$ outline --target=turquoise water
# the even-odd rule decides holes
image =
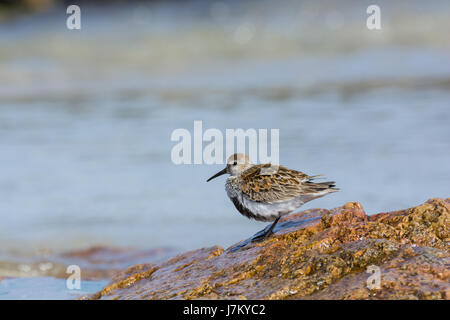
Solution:
[[[193,120],[202,120],[204,128],[280,129],[280,164],[312,174],[322,174],[336,182],[341,191],[307,204],[303,208],[340,206],[348,201],[359,201],[369,214],[415,206],[430,198],[449,196],[450,164],[450,13],[448,1],[409,2],[408,6],[382,2],[382,31],[372,32],[365,28],[365,4],[353,1],[320,3],[291,1],[282,6],[268,2],[243,2],[230,6],[221,2],[213,4],[180,5],[162,4],[116,9],[82,8],[82,31],[65,30],[65,10],[2,22],[0,29],[0,256],[38,255],[43,251],[57,252],[99,245],[116,247],[131,246],[142,248],[170,247],[182,250],[214,245],[228,246],[262,229],[265,225],[240,216],[226,197],[223,179],[204,182],[222,167],[216,165],[174,165],[170,158],[172,146],[171,133],[178,128],[193,130]],[[38,293],[37,282],[58,292],[58,298],[70,298],[78,295],[63,291],[61,279],[13,279],[0,282],[17,288],[11,296],[2,288],[3,298],[27,297],[27,285],[32,286],[31,297]]]

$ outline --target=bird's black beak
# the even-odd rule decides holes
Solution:
[[[208,179],[207,182],[208,182],[213,179],[217,177],[227,173],[227,168],[224,168],[224,169],[220,171]]]

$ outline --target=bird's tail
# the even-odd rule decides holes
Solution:
[[[316,192],[320,192],[327,191],[326,193],[336,192],[340,190],[339,188],[335,187],[335,182],[333,181],[322,182],[316,183],[317,182],[308,181],[308,183]]]

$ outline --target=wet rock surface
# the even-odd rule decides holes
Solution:
[[[275,235],[262,242],[243,241],[225,250],[217,246],[183,253],[163,263],[150,264],[139,264],[115,275],[110,283],[102,290],[86,298],[95,299],[450,299],[450,257],[449,253],[450,199],[432,199],[416,207],[398,211],[367,216],[360,204],[353,202],[332,210],[318,209],[304,211],[284,218],[275,230]],[[378,289],[375,281],[369,281],[375,274],[366,273],[369,268],[379,268],[380,280]]]

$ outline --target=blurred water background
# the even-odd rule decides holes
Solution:
[[[215,1],[135,2],[104,7],[81,4],[82,30],[72,32],[66,28],[66,8],[60,5],[41,13],[12,16],[3,14],[0,24],[0,259],[9,260],[42,252],[62,252],[96,245],[145,248],[170,247],[178,251],[213,245],[227,246],[262,229],[266,224],[248,220],[240,215],[226,196],[223,177],[206,184],[206,179],[223,167],[216,165],[173,165],[170,156],[174,142],[170,141],[171,132],[179,127],[193,131],[193,120],[202,120],[204,128],[255,128],[280,129],[280,164],[312,174],[322,174],[336,182],[341,192],[310,202],[302,208],[341,206],[348,201],[359,201],[369,214],[415,206],[432,197],[448,197],[450,176],[450,1],[376,1],[381,8],[382,30],[370,31],[366,27],[368,1]]]

